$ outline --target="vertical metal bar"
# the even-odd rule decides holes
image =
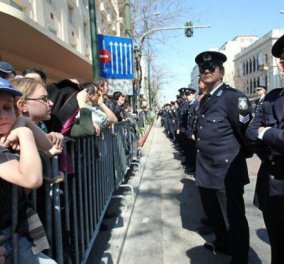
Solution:
[[[92,188],[91,195],[92,193],[92,198],[93,204],[92,202],[93,210],[93,228],[95,228],[96,230],[97,220],[97,213],[96,209],[98,205],[97,203],[96,194],[96,177],[95,164],[96,160],[95,151],[95,145],[94,136],[92,136],[91,139],[91,157],[92,163],[91,170],[92,184]],[[94,233],[94,230],[93,231]]]
[[[72,208],[73,216],[72,214],[73,220],[73,226],[72,235],[73,239],[72,244],[74,248],[74,253],[71,260],[75,262],[75,264],[79,264],[79,256],[78,237],[78,225],[77,216],[78,218],[77,211],[77,205],[76,186],[76,172],[73,178],[72,176]],[[72,164],[75,164],[75,155],[74,144],[75,143],[71,142],[71,158]]]
[[[53,248],[53,241],[52,222],[52,184],[46,182],[44,183],[45,199],[45,226],[47,237],[49,241],[51,246],[50,249],[47,250],[47,254],[48,256],[52,256]],[[52,165],[50,161],[50,166],[48,166],[47,171],[47,177],[50,178],[51,178],[51,169]]]
[[[83,200],[82,195],[83,197],[82,186],[82,172],[81,155],[81,151],[82,139],[79,139],[78,142],[77,162],[78,166],[78,181],[77,179],[79,202],[79,210],[80,228],[80,236],[81,248],[81,252],[84,252],[85,248],[84,238],[84,234],[83,207]]]
[[[91,168],[92,170],[92,164],[94,161],[94,160],[91,154],[91,138],[90,136],[87,140],[87,148],[88,156],[87,154],[88,161],[87,159],[88,165],[88,172],[87,176],[88,180],[88,188],[89,208],[90,212],[89,213],[89,219],[90,237],[91,237],[93,233],[93,212],[94,206],[92,198],[92,187],[93,183],[92,178],[92,173]]]
[[[54,228],[56,248],[56,259],[59,264],[63,263],[63,254],[62,235],[61,216],[60,195],[60,191],[59,184],[55,183],[54,185],[53,183],[53,202],[54,222]],[[57,175],[58,175],[58,156],[57,158],[56,156],[52,158],[52,173],[53,177]]]
[[[83,142],[83,151],[82,155],[83,159],[83,184],[84,202],[84,212],[85,232],[86,235],[85,240],[87,245],[88,245],[89,239],[89,221],[88,217],[89,213],[88,198],[88,189],[87,185],[88,179],[87,170],[87,166],[86,153],[87,155],[86,146],[86,140],[84,137]]]
[[[69,213],[70,215],[69,198],[69,193],[68,182],[68,178],[67,171],[65,171],[64,174],[64,183],[63,181],[64,189],[64,200],[65,218],[65,235],[71,236],[70,235],[70,218]],[[67,149],[66,142],[64,144],[64,156],[65,160],[64,162],[66,166],[66,167],[68,171],[68,165],[69,161],[67,155],[70,155],[67,153]]]
[[[12,194],[11,192],[12,198],[12,218],[11,229],[12,235],[13,253],[13,262],[14,264],[18,264],[19,262],[19,253],[18,236],[16,230],[16,229],[18,222],[18,189],[16,185],[12,185]]]

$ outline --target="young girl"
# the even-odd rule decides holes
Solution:
[[[47,92],[42,82],[36,80],[31,78],[20,78],[20,79],[11,80],[11,84],[23,94],[19,97],[16,102],[20,115],[27,117],[36,124],[40,127],[46,132],[47,132],[43,122],[51,118],[51,111],[53,104],[48,98]],[[54,132],[47,133],[47,135],[52,142],[54,146],[48,151],[51,156],[59,154],[62,152],[62,147],[64,138],[62,134]]]
[[[36,142],[40,143],[39,147],[47,151],[51,146],[51,142],[42,137],[42,131],[32,124],[27,122],[28,120],[21,118],[17,118],[14,106],[15,101],[14,96],[21,96],[20,92],[13,88],[9,82],[0,77],[0,232],[5,238],[3,245],[7,249],[6,263],[12,263],[11,252],[12,254],[12,246],[11,235],[15,230],[11,231],[12,201],[12,185],[28,188],[38,188],[42,183],[42,168],[37,146]],[[53,260],[41,253],[33,255],[30,242],[24,234],[19,233],[18,239],[19,247],[19,263],[55,263]],[[21,203],[19,203],[18,215],[20,216],[18,226],[25,225],[25,219],[20,217],[24,208],[21,208]],[[21,188],[18,188],[18,195],[19,201],[25,200],[25,195]],[[20,153],[15,153],[12,149],[20,149]],[[25,125],[23,128],[19,125]]]

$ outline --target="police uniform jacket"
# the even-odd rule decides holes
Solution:
[[[261,210],[265,210],[269,196],[269,192],[270,178],[271,176],[277,180],[284,181],[284,89],[282,88],[272,90],[272,91],[267,94],[261,107],[251,123],[247,129],[246,136],[255,151],[262,161],[258,174],[255,197],[255,203]],[[258,127],[272,127],[264,133],[262,140],[258,139]]]
[[[178,117],[177,122],[177,129],[179,129],[181,133],[185,133],[186,129],[187,123],[188,110],[190,106],[190,104],[188,100],[183,100],[180,104],[177,110]]]
[[[243,93],[224,84],[222,84],[209,99],[205,95],[201,100],[198,112],[196,128],[196,147],[197,151],[196,160],[196,184],[202,187],[216,189],[225,189],[224,179],[229,186],[240,187],[249,182],[245,153],[243,150],[244,143],[243,143],[245,131],[251,119],[251,105],[248,99]]]
[[[186,129],[186,133],[189,139],[191,139],[194,131],[194,124],[196,117],[198,106],[199,104],[197,100],[195,99],[193,99],[190,103],[189,109],[188,109]]]

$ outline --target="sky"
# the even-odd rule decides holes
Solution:
[[[156,60],[157,65],[169,72],[172,77],[168,79],[167,83],[163,85],[159,96],[161,105],[175,99],[178,89],[185,86],[187,87],[190,82],[190,74],[195,64],[194,60],[196,55],[211,48],[219,48],[226,42],[240,35],[256,35],[260,37],[264,35],[273,29],[284,28],[284,15],[279,12],[284,9],[284,0],[190,0],[186,0],[182,3],[185,7],[190,9],[187,20],[193,21],[193,25],[210,25],[209,29],[194,29],[194,35],[190,38],[185,37],[184,30],[163,32],[163,36],[171,34],[165,44],[155,44],[157,49]],[[168,25],[172,27],[177,25]],[[183,26],[183,24],[178,25]]]

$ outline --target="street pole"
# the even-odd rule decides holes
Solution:
[[[130,4],[130,0],[125,0],[124,8],[124,12],[125,28],[125,35],[128,37],[132,38],[132,28],[131,19]]]
[[[89,0],[89,11],[90,31],[91,42],[92,58],[93,76],[94,80],[96,77],[99,77],[99,64],[98,55],[97,28],[96,17],[95,0]]]
[[[186,29],[191,28],[191,29],[196,28],[210,28],[210,26],[208,25],[201,25],[197,26],[191,26],[173,27],[167,27],[155,28],[150,30],[143,34],[141,38],[139,39],[137,48],[135,49],[138,50],[141,52],[145,38],[149,35],[157,31],[170,30],[182,29]],[[148,80],[149,106],[150,110],[152,110],[152,101],[151,88],[150,69],[150,60],[149,55],[150,57],[149,46],[149,42],[148,44],[148,65],[147,63],[148,71]],[[139,59],[139,63],[140,65],[140,61]],[[142,77],[142,73],[140,73],[141,75]]]
[[[148,45],[148,66],[147,64],[148,70],[148,92],[149,106],[149,110],[152,110],[152,103],[151,88],[151,77],[150,73],[151,69],[150,68],[151,64],[150,61],[151,63],[150,53],[149,42]]]

